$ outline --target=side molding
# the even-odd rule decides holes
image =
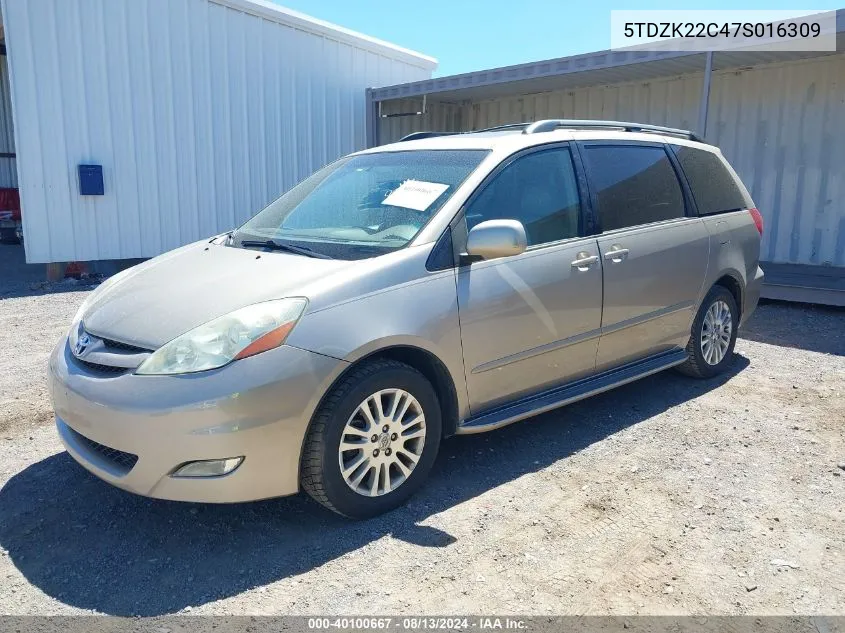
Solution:
[[[493,430],[611,389],[683,363],[688,358],[684,349],[673,350],[613,369],[594,376],[569,383],[506,405],[466,420],[458,426],[457,435],[472,434]]]

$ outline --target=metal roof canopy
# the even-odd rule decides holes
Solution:
[[[480,100],[517,94],[529,94],[563,89],[652,79],[704,71],[708,55],[712,57],[712,71],[716,71],[830,55],[845,50],[845,10],[837,10],[837,51],[818,52],[736,50],[712,52],[609,50],[480,71],[372,89],[369,96],[374,103],[390,100],[425,96],[432,101]]]

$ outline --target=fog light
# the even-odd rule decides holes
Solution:
[[[182,466],[174,472],[172,476],[177,477],[212,477],[225,475],[230,473],[236,469],[243,461],[245,457],[236,457],[223,459],[213,460],[193,461]]]

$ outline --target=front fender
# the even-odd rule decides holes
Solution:
[[[347,302],[328,307],[305,315],[287,340],[287,344],[352,363],[383,349],[400,346],[419,348],[437,357],[447,369],[455,386],[459,415],[464,418],[469,412],[463,362],[454,271],[450,270],[430,274],[418,280],[400,285]]]

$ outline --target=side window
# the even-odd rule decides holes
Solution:
[[[496,219],[513,219],[522,222],[525,228],[529,246],[551,242],[578,236],[579,232],[580,200],[571,156],[568,148],[556,148],[532,153],[517,159],[501,171],[469,206],[466,213],[467,230],[484,221]]]
[[[743,209],[753,206],[747,195],[720,158],[715,153],[686,146],[674,146],[677,156],[688,182],[700,216]]]
[[[598,218],[603,232],[682,217],[686,214],[683,195],[675,172],[663,146],[643,146],[621,145],[615,146],[589,145],[585,147],[584,157],[591,184],[596,193]]]

